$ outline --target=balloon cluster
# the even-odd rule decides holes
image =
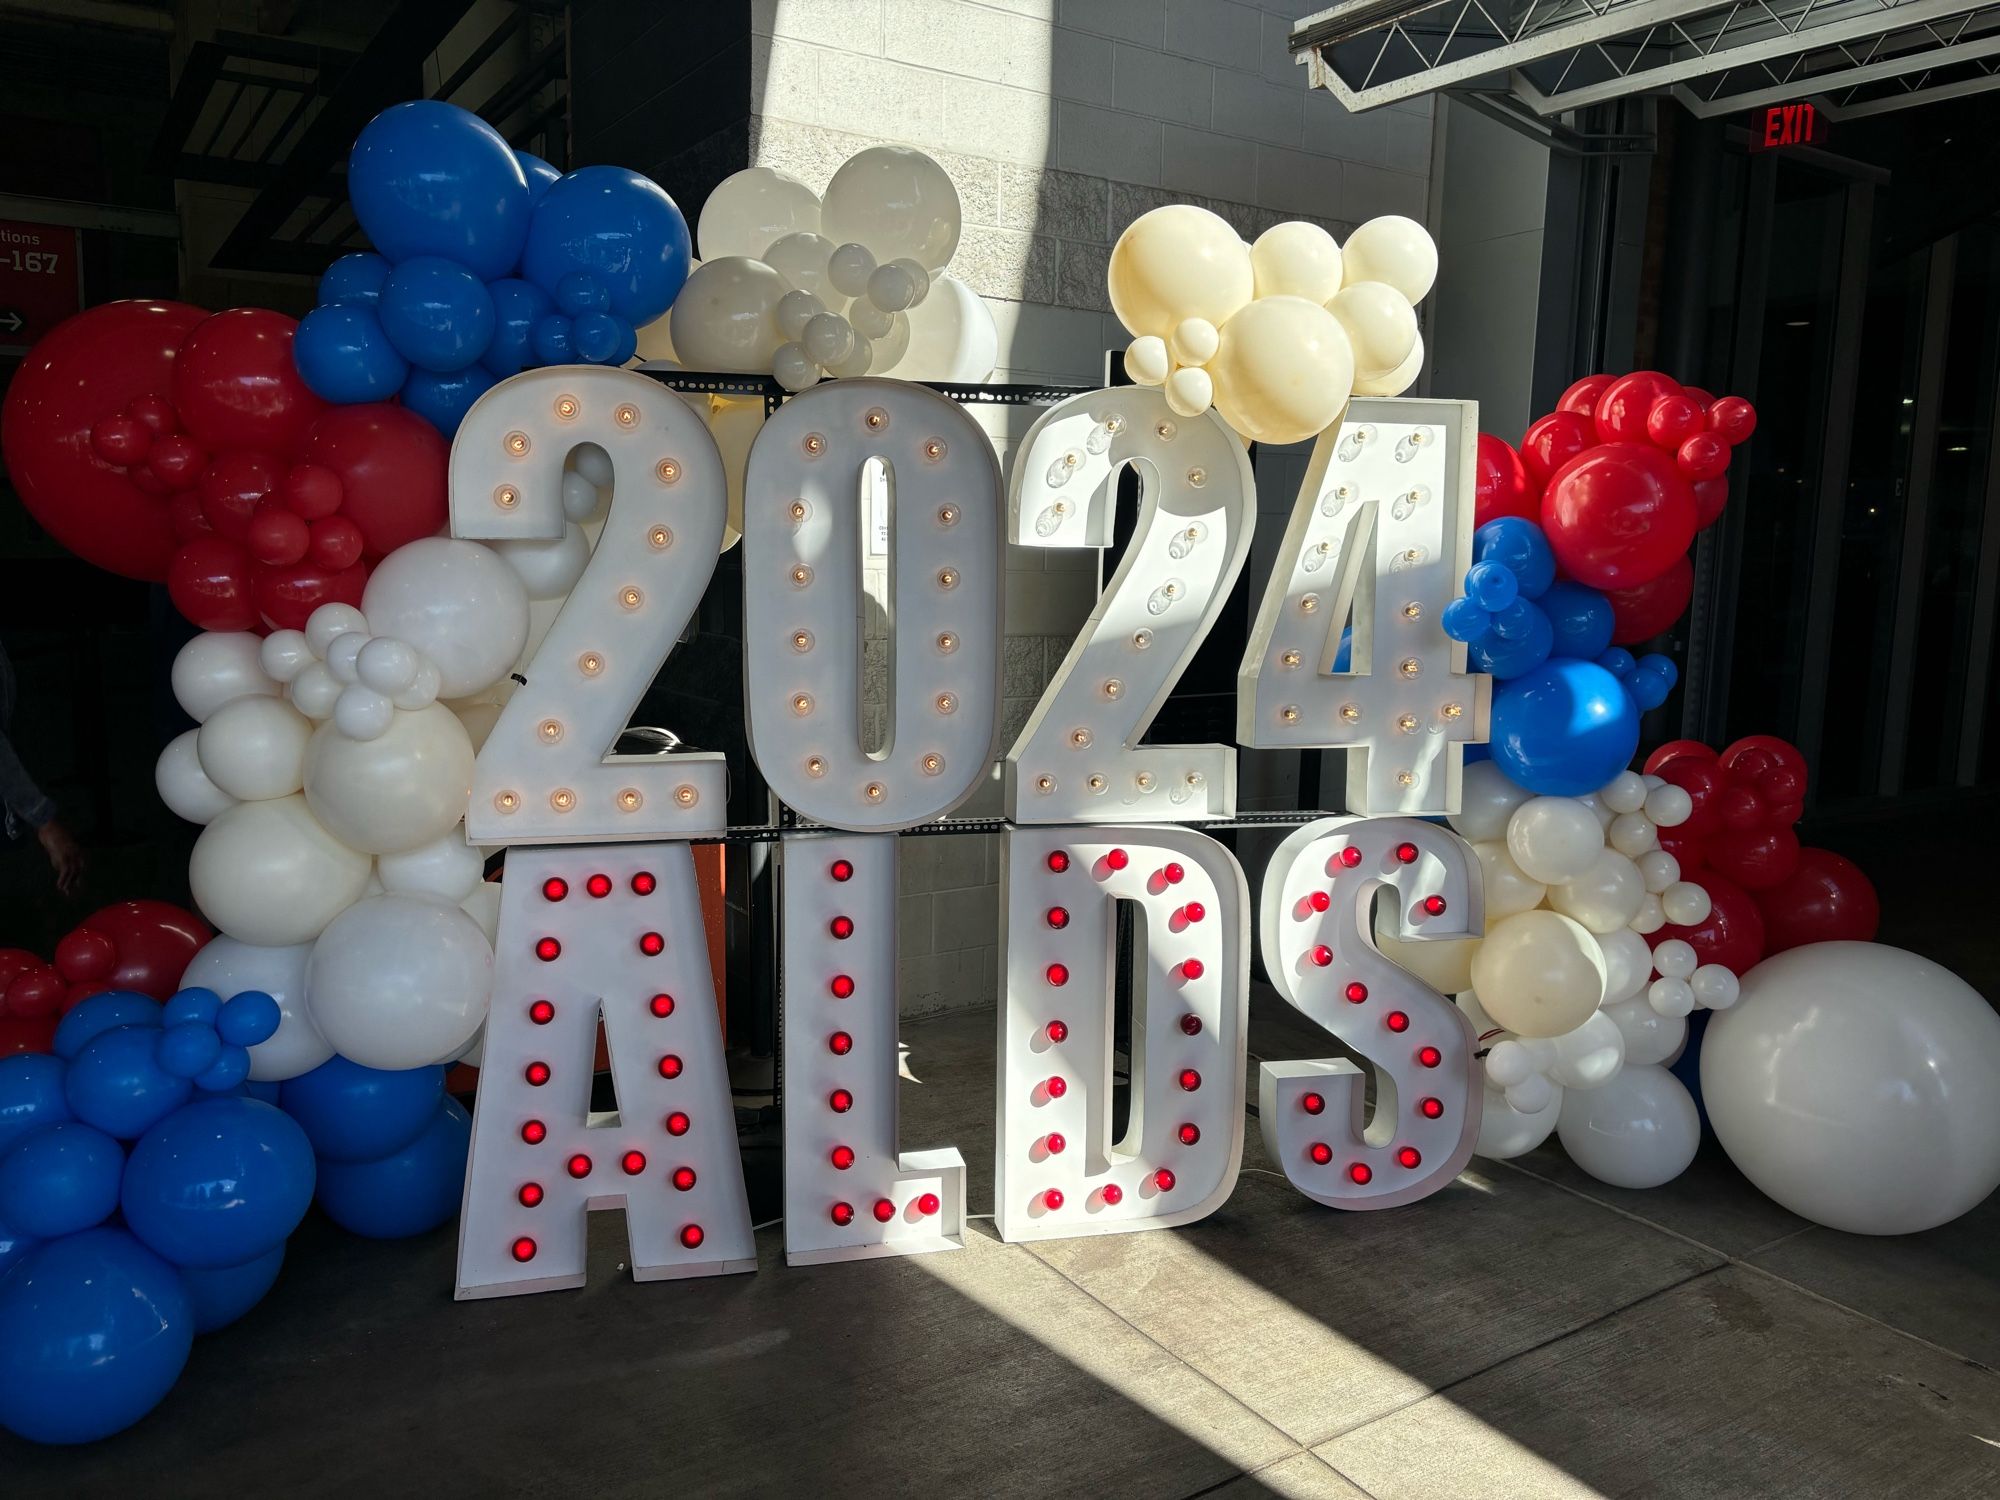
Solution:
[[[1111,254],[1106,278],[1112,307],[1134,339],[1125,353],[1125,371],[1140,384],[1161,386],[1171,409],[1191,418],[1213,407],[1244,439],[1269,443],[1303,442],[1337,422],[1351,394],[1393,396],[1410,387],[1424,356],[1414,306],[1431,290],[1438,269],[1436,248],[1421,224],[1397,215],[1366,221],[1342,247],[1325,230],[1301,220],[1277,224],[1247,246],[1220,216],[1191,204],[1170,204],[1140,216],[1122,232]]]
[[[0,1060],[0,1426],[36,1442],[73,1443],[95,1440],[136,1422],[166,1395],[188,1358],[194,1334],[226,1326],[254,1306],[276,1279],[287,1239],[312,1201],[314,1158],[305,1133],[280,1109],[248,1092],[249,1050],[277,1031],[280,1009],[271,996],[249,990],[225,1000],[210,989],[189,987],[160,1002],[135,992],[107,990],[69,1009],[56,1030],[53,1055]]]
[[[759,166],[735,173],[710,193],[699,218],[698,240],[705,259],[693,272],[668,321],[640,333],[640,355],[704,371],[769,373],[787,390],[802,390],[828,375],[892,374],[909,379],[980,381],[992,372],[998,351],[997,333],[983,300],[944,270],[960,241],[961,213],[957,190],[938,162],[911,147],[879,146],[860,151],[835,170],[823,197],[786,173]]]
[[[355,215],[375,251],[342,257],[322,279],[317,306],[302,322],[292,351],[305,384],[327,401],[348,405],[397,399],[448,437],[484,390],[525,368],[570,363],[623,365],[637,351],[638,329],[665,314],[688,277],[692,252],[686,221],[670,196],[642,174],[611,166],[589,166],[563,175],[538,157],[516,152],[480,117],[442,101],[422,100],[391,106],[364,127],[349,157],[348,184]]]
[[[90,915],[57,943],[52,963],[24,949],[0,949],[0,1055],[49,1051],[62,1015],[92,995],[108,990],[136,993],[163,1001],[175,992],[193,958],[211,936],[210,929],[194,914],[159,900],[117,902]]]

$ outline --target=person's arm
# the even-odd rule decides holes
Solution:
[[[53,868],[58,890],[66,896],[74,893],[82,878],[86,863],[83,849],[64,824],[56,816],[57,806],[34,782],[5,734],[0,732],[0,804],[33,829]]]

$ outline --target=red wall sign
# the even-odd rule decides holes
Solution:
[[[1751,148],[1755,150],[1820,143],[1827,135],[1826,121],[1809,101],[1769,106],[1753,115],[1751,125]]]
[[[82,305],[79,258],[79,234],[76,229],[0,219],[0,353],[21,353],[58,323],[79,311]]]

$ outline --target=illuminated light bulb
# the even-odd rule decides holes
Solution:
[[[1297,668],[1301,664],[1302,656],[1298,650],[1287,650],[1282,655],[1280,659],[1282,667],[1289,669]]]
[[[1163,441],[1171,441],[1177,434],[1178,430],[1176,424],[1168,420],[1163,420],[1155,426],[1155,435]]]
[[[1115,1184],[1106,1184],[1102,1190],[1103,1201],[1108,1205],[1115,1206],[1121,1202],[1124,1195],[1122,1188]]]
[[[920,760],[919,765],[924,774],[934,776],[940,773],[944,766],[943,758],[935,753],[930,753],[923,756]]]
[[[925,1216],[931,1216],[937,1214],[941,1207],[941,1200],[936,1193],[925,1193],[918,1198],[917,1205],[920,1213]]]
[[[1299,708],[1295,705],[1287,704],[1280,709],[1280,716],[1283,721],[1289,723],[1296,723],[1301,716]]]
[[[1406,713],[1399,716],[1397,721],[1399,729],[1406,733],[1412,733],[1417,729],[1419,720],[1413,715]]]
[[[1067,871],[1070,866],[1070,857],[1067,852],[1060,850],[1052,850],[1048,855],[1046,861],[1047,868],[1053,872],[1060,873]]]
[[[1417,658],[1411,657],[1401,661],[1398,666],[1398,670],[1406,679],[1414,679],[1421,673],[1421,663]]]
[[[1422,903],[1422,909],[1427,916],[1435,917],[1444,914],[1447,908],[1446,899],[1440,895],[1432,895],[1425,898]]]
[[[1066,1040],[1069,1033],[1066,1023],[1060,1019],[1050,1020],[1045,1029],[1046,1035],[1052,1043],[1061,1043]]]
[[[1058,1132],[1050,1132],[1045,1138],[1044,1144],[1046,1151],[1050,1154],[1061,1154],[1066,1148],[1066,1139],[1064,1135]]]
[[[1093,741],[1093,737],[1089,729],[1080,727],[1074,730],[1069,737],[1072,747],[1079,749],[1088,748]]]
[[[864,788],[864,798],[871,803],[881,803],[886,796],[886,788],[884,784],[879,782],[870,782]]]
[[[801,653],[809,652],[815,643],[815,639],[811,632],[804,630],[797,630],[792,637],[792,646],[795,651]]]
[[[808,775],[814,778],[823,777],[826,769],[826,762],[820,757],[815,756],[808,758],[805,767]]]
[[[699,1225],[691,1224],[686,1226],[680,1231],[679,1238],[684,1247],[691,1250],[699,1248],[706,1238],[703,1230]]]
[[[535,951],[537,958],[547,963],[554,960],[561,954],[561,944],[554,936],[547,936],[538,940],[535,946]]]
[[[1176,1176],[1170,1169],[1162,1168],[1153,1173],[1154,1182],[1157,1188],[1162,1193],[1172,1191],[1176,1185]]]
[[[1110,700],[1117,700],[1123,695],[1124,686],[1121,680],[1116,678],[1112,678],[1105,681],[1102,688],[1103,696]]]
[[[889,425],[889,415],[885,409],[879,407],[869,408],[863,417],[864,425],[872,431],[882,431]]]
[[[1314,1116],[1323,1112],[1325,1108],[1325,1101],[1324,1096],[1316,1092],[1308,1092],[1301,1096],[1301,1104],[1303,1111]]]
[[[817,432],[807,434],[803,440],[802,446],[806,454],[810,457],[817,457],[826,450],[827,444],[825,437]]]
[[[1043,1201],[1047,1209],[1051,1211],[1060,1210],[1064,1202],[1064,1196],[1060,1189],[1050,1188],[1042,1194]]]
[[[609,895],[613,887],[613,883],[608,875],[601,873],[591,875],[586,883],[587,892],[592,897],[601,899]]]
[[[1192,788],[1198,788],[1205,784],[1205,774],[1198,770],[1189,770],[1184,778],[1186,785]]]
[[[1194,1068],[1180,1070],[1177,1079],[1179,1086],[1183,1091],[1193,1092],[1199,1090],[1202,1081],[1200,1073]]]
[[[1180,1124],[1177,1130],[1177,1137],[1183,1145],[1192,1146],[1198,1143],[1201,1137],[1201,1132],[1198,1126],[1191,1122]]]
[[[517,1200],[525,1207],[537,1207],[545,1198],[544,1190],[539,1184],[530,1182],[522,1185],[517,1194]]]
[[[854,873],[854,867],[851,861],[841,858],[834,861],[830,867],[829,872],[832,879],[838,882],[850,881]]]
[[[945,505],[940,507],[937,513],[937,518],[940,525],[946,527],[954,526],[959,519],[960,515],[959,509],[952,505]]]
[[[1339,858],[1342,865],[1348,868],[1354,868],[1359,866],[1363,857],[1359,848],[1351,845],[1342,849],[1339,854]]]
[[[497,488],[494,494],[494,502],[500,509],[513,509],[518,505],[519,494],[516,488],[510,485],[502,485]]]
[[[951,693],[947,692],[939,694],[935,700],[935,708],[938,713],[945,715],[949,715],[956,712],[958,705],[957,697]]]
[[[646,1159],[642,1152],[634,1150],[625,1153],[621,1158],[620,1163],[621,1169],[628,1175],[637,1175],[645,1169]]]
[[[568,788],[557,788],[551,795],[549,800],[553,810],[559,813],[566,813],[572,811],[576,804],[576,795]]]
[[[1386,1015],[1384,1024],[1392,1032],[1400,1033],[1407,1030],[1409,1025],[1409,1017],[1402,1011],[1391,1011]]]
[[[629,429],[635,427],[639,421],[640,415],[636,407],[629,404],[622,404],[614,411],[614,417],[619,426]]]
[[[1419,1102],[1419,1112],[1429,1119],[1439,1119],[1444,1112],[1444,1105],[1440,1099],[1433,1097],[1428,1097]]]
[[[1067,984],[1070,976],[1070,972],[1067,966],[1059,962],[1050,964],[1045,971],[1047,982],[1052,986],[1061,987]]]
[[[882,1198],[876,1201],[872,1209],[873,1216],[879,1223],[889,1223],[895,1216],[896,1210],[892,1199]]]
[[[1369,991],[1367,985],[1359,980],[1348,982],[1343,992],[1346,999],[1351,1003],[1357,1004],[1364,1003],[1369,997]]]
[[[1087,778],[1086,784],[1091,793],[1100,794],[1106,790],[1108,784],[1105,777],[1100,774],[1093,774]]]
[[[841,1227],[845,1227],[851,1224],[855,1216],[855,1211],[850,1203],[838,1202],[831,1209],[831,1219],[834,1224]]]
[[[575,1154],[570,1157],[566,1164],[566,1169],[570,1176],[580,1179],[588,1176],[592,1170],[592,1162],[589,1156],[582,1154]]]
[[[1207,477],[1206,471],[1202,468],[1197,466],[1189,469],[1186,476],[1188,484],[1194,488],[1200,488],[1205,485]]]
[[[551,1076],[550,1066],[544,1061],[533,1061],[524,1070],[525,1081],[532,1086],[540,1087],[546,1084]]]
[[[626,787],[620,790],[616,795],[616,804],[622,812],[629,813],[637,811],[643,804],[642,794],[635,788]]]
[[[1309,1146],[1308,1151],[1310,1158],[1315,1164],[1322,1165],[1330,1164],[1333,1158],[1333,1151],[1327,1143],[1315,1141]]]
[[[546,719],[538,725],[538,735],[544,743],[554,743],[560,741],[563,735],[563,728],[560,722],[554,719]]]
[[[793,521],[801,522],[807,518],[810,513],[810,507],[802,500],[794,500],[789,507],[789,513]]]
[[[924,444],[923,449],[926,458],[934,462],[941,460],[947,452],[947,446],[941,439],[931,438]]]
[[[813,569],[808,565],[802,563],[794,566],[789,573],[790,580],[794,587],[802,588],[809,585],[813,578]]]
[[[844,974],[837,974],[831,981],[829,986],[831,994],[836,998],[841,999],[851,998],[855,992],[856,986],[852,977]]]
[[[843,1031],[836,1031],[829,1038],[829,1049],[834,1055],[844,1056],[851,1052],[853,1045],[853,1040],[850,1034]]]
[[[643,593],[635,587],[628,586],[620,590],[618,598],[621,607],[629,611],[637,610],[643,604]]]
[[[545,898],[552,902],[558,902],[566,898],[569,888],[567,882],[559,877],[551,877],[543,883],[542,892]]]
[[[1412,864],[1418,859],[1420,851],[1414,843],[1404,842],[1397,845],[1394,850],[1394,858],[1400,863],[1406,865]]]
[[[1324,967],[1331,965],[1333,957],[1332,949],[1325,945],[1318,945],[1310,950],[1308,957],[1315,966]]]
[[[663,550],[671,544],[673,537],[671,530],[663,525],[655,525],[648,531],[648,545],[655,550]]]
[[[831,1164],[838,1170],[847,1170],[852,1167],[856,1159],[856,1154],[851,1147],[844,1145],[837,1145],[830,1153]]]
[[[1331,896],[1327,891],[1315,890],[1308,895],[1307,902],[1312,911],[1323,912],[1330,908]]]
[[[664,1018],[671,1015],[675,1008],[675,1002],[669,994],[659,993],[652,996],[649,1002],[649,1008],[655,1017]]]
[[[601,655],[591,652],[582,655],[579,659],[579,669],[585,676],[594,677],[600,675],[604,667],[604,661]]]
[[[1057,783],[1052,776],[1044,775],[1037,778],[1035,785],[1039,794],[1046,795],[1052,793],[1056,788]]]
[[[655,473],[660,482],[671,485],[677,482],[681,475],[681,466],[674,458],[664,458],[656,465]]]
[[[1300,611],[1305,614],[1312,614],[1317,612],[1320,602],[1318,594],[1309,593],[1300,597],[1298,604]]]
[[[1435,1046],[1427,1046],[1419,1049],[1418,1060],[1421,1065],[1427,1068],[1435,1068],[1442,1062],[1442,1054]]]
[[[958,644],[958,639],[955,634],[948,632],[940,634],[937,638],[936,645],[939,653],[949,655],[956,651]]]
[[[574,420],[579,413],[580,407],[575,397],[568,395],[558,396],[554,404],[554,410],[557,417],[561,420],[567,421]]]
[[[1351,702],[1341,704],[1339,715],[1344,722],[1351,723],[1358,722],[1362,715],[1359,705]]]
[[[675,1111],[666,1116],[664,1127],[670,1135],[677,1136],[685,1135],[690,1127],[690,1118],[685,1112]]]
[[[660,1076],[670,1079],[679,1077],[683,1070],[683,1064],[680,1057],[673,1054],[662,1055],[657,1066]]]
[[[1153,789],[1156,779],[1151,771],[1141,770],[1135,774],[1134,783],[1139,792],[1148,792]]]
[[[503,440],[504,449],[511,456],[517,458],[524,456],[530,449],[531,444],[527,433],[516,430],[508,433]]]
[[[1046,914],[1047,926],[1059,930],[1065,928],[1069,925],[1070,915],[1066,908],[1058,906],[1049,908]]]
[[[837,940],[845,940],[851,937],[855,930],[855,923],[851,918],[845,915],[836,915],[829,924],[829,933]]]
[[[1420,603],[1415,601],[1409,601],[1402,606],[1401,613],[1405,619],[1414,621],[1422,618],[1422,607]]]
[[[950,590],[955,588],[959,581],[959,574],[955,569],[946,568],[939,571],[937,575],[937,585],[944,590]]]
[[[532,1260],[535,1256],[537,1248],[534,1239],[524,1236],[514,1240],[510,1248],[511,1256],[518,1262],[524,1263]]]
[[[518,810],[519,804],[519,798],[517,794],[511,791],[500,791],[494,798],[495,807],[501,814],[511,814]]]
[[[1200,1016],[1189,1013],[1183,1015],[1180,1022],[1180,1027],[1184,1034],[1191,1036],[1200,1034],[1203,1028],[1203,1023]]]
[[[1455,701],[1444,704],[1441,710],[1443,717],[1449,720],[1455,720],[1462,716],[1463,706]]]
[[[1198,958],[1188,958],[1180,966],[1183,977],[1189,980],[1196,980],[1202,977],[1205,971],[1205,966]]]
[[[1419,1166],[1422,1160],[1420,1152],[1413,1146],[1403,1146],[1397,1151],[1396,1156],[1399,1165],[1407,1169],[1413,1169]]]
[[[1206,914],[1205,906],[1199,902],[1189,902],[1183,909],[1186,920],[1191,923],[1197,923],[1203,920]]]
[[[1105,863],[1111,870],[1120,871],[1126,868],[1129,863],[1129,855],[1123,847],[1114,847],[1105,854]]]
[[[1130,642],[1136,650],[1145,650],[1149,648],[1153,640],[1152,632],[1144,627],[1134,631]]]
[[[852,1109],[854,1099],[852,1094],[848,1089],[838,1088],[833,1091],[829,1097],[829,1106],[835,1113],[845,1113]]]
[[[555,1015],[555,1007],[548,999],[538,999],[529,1007],[529,1015],[532,1022],[538,1025],[545,1025],[552,1021]]]
[[[791,705],[795,715],[803,717],[811,714],[814,706],[814,700],[809,694],[803,693],[794,694]]]
[[[531,1119],[524,1123],[521,1129],[521,1137],[524,1142],[531,1145],[538,1145],[546,1139],[547,1129],[543,1121]]]
[[[1359,1185],[1365,1185],[1372,1181],[1372,1169],[1364,1163],[1357,1162],[1348,1167],[1348,1175],[1351,1181]]]
[[[638,942],[641,952],[647,956],[657,956],[663,952],[665,947],[665,939],[660,933],[650,931],[643,934]]]
[[[1050,1098],[1061,1098],[1067,1093],[1067,1084],[1065,1079],[1059,1076],[1052,1076],[1045,1082],[1045,1088]]]
[[[692,808],[699,801],[699,792],[691,785],[684,784],[676,788],[674,796],[676,803],[683,809]]]
[[[685,1192],[690,1190],[695,1186],[697,1179],[696,1171],[690,1166],[682,1166],[675,1169],[670,1178],[673,1187],[677,1190]]]

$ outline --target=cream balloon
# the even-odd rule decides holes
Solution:
[[[680,368],[681,360],[673,345],[671,333],[671,307],[667,312],[637,330],[634,364],[666,363]],[[691,260],[689,270],[690,277],[700,266],[701,262]]]
[[[1149,211],[1127,226],[1113,247],[1106,273],[1110,302],[1126,329],[1135,336],[1168,337],[1184,318],[1201,318],[1220,328],[1251,301],[1255,290],[1251,253],[1232,227],[1216,214],[1191,204],[1171,204]]]
[[[1355,394],[1364,396],[1387,397],[1401,395],[1415,383],[1420,373],[1425,355],[1424,343],[1420,332],[1404,362],[1388,373],[1364,379],[1357,376],[1355,383]]]
[[[1219,349],[1220,331],[1215,325],[1202,318],[1188,318],[1179,323],[1167,341],[1168,352],[1176,364],[1194,366],[1205,365]]]
[[[808,321],[799,340],[807,356],[820,366],[830,367],[846,359],[852,351],[855,332],[845,317],[835,313],[821,313]]]
[[[874,361],[880,369],[892,368],[906,355],[911,339],[911,326],[908,313],[892,314],[889,329],[879,336],[871,335]]]
[[[1604,848],[1604,827],[1581,799],[1556,796],[1537,796],[1526,801],[1510,816],[1506,833],[1507,846],[1517,865],[1531,877],[1555,886],[1588,872]]]
[[[200,726],[197,747],[202,769],[218,790],[240,801],[265,800],[297,793],[303,785],[303,757],[314,727],[307,718],[281,699],[249,694],[221,706]]]
[[[1639,994],[1652,975],[1652,954],[1643,936],[1628,927],[1613,931],[1594,934],[1606,967],[1606,1005],[1627,1000]]]
[[[1250,246],[1256,296],[1293,295],[1324,305],[1340,290],[1343,277],[1343,255],[1333,236],[1318,226],[1304,221],[1285,221],[1267,230]]]
[[[446,705],[462,725],[475,752],[482,748],[496,723],[503,704],[483,701],[463,701]]]
[[[1587,1016],[1579,1027],[1553,1039],[1556,1053],[1555,1061],[1548,1071],[1549,1080],[1566,1089],[1587,1090],[1604,1086],[1615,1077],[1625,1062],[1625,1043],[1622,1028],[1601,1009]]]
[[[184,644],[177,653],[171,669],[171,686],[177,702],[199,724],[224,704],[244,695],[279,696],[284,689],[263,669],[261,636],[248,632],[203,632]]]
[[[1373,280],[1395,288],[1411,305],[1420,302],[1435,283],[1438,261],[1436,246],[1422,225],[1404,216],[1390,215],[1366,221],[1352,233],[1342,250],[1346,284]]]
[[[807,185],[788,173],[762,166],[740,170],[716,185],[704,203],[697,223],[697,243],[704,261],[724,257],[760,258],[776,239],[795,233],[819,231],[822,215],[820,200]]]
[[[501,909],[503,883],[499,881],[482,881],[459,903],[461,908],[477,922],[490,943],[497,943]]]
[[[489,545],[453,538],[433,537],[411,542],[389,554],[375,567],[363,592],[363,607],[371,633],[403,640],[429,659],[440,671],[440,694],[451,699],[472,695],[505,677],[523,651],[528,631],[528,595],[520,576]]]
[[[335,1051],[314,1026],[309,1010],[306,977],[312,943],[270,947],[248,944],[225,934],[215,937],[197,953],[182,976],[181,986],[209,988],[225,998],[250,989],[267,993],[279,1004],[280,1020],[277,1031],[265,1042],[249,1047],[251,1080],[274,1083],[310,1072],[331,1058]]]
[[[334,916],[362,895],[373,868],[368,856],[340,842],[315,817],[303,796],[294,796],[240,804],[216,817],[197,839],[190,860],[189,881],[196,904],[216,928],[244,942],[265,946],[286,946],[314,940]]]
[[[552,540],[501,540],[487,543],[516,574],[529,600],[548,600],[565,598],[571,591],[587,566],[591,551],[590,539],[579,524],[568,522],[562,537]]]
[[[982,298],[954,276],[941,275],[933,279],[930,294],[908,313],[910,336],[907,349],[893,367],[876,371],[903,380],[980,383],[990,377],[998,360],[998,334],[991,310]]]
[[[1686,1018],[1661,1016],[1643,997],[1609,1004],[1599,1014],[1608,1018],[1617,1026],[1624,1038],[1626,1065],[1666,1064],[1680,1048],[1687,1035]]]
[[[779,347],[772,357],[771,375],[786,391],[797,392],[815,384],[820,377],[820,368],[797,342],[787,342]]]
[[[958,192],[946,170],[924,152],[905,146],[873,146],[854,154],[835,171],[822,198],[821,228],[837,244],[852,242],[867,245],[878,264],[905,256],[929,271],[941,270],[952,258],[961,234],[961,207]]]
[[[1448,816],[1448,824],[1469,842],[1478,843],[1506,839],[1510,819],[1516,809],[1533,798],[1534,794],[1516,784],[1490,759],[1465,765],[1462,779],[1460,810]]]
[[[837,245],[828,260],[828,278],[835,291],[848,298],[865,298],[868,282],[877,266],[876,258],[866,245],[856,242],[845,242]]]
[[[492,988],[493,950],[475,920],[456,904],[426,895],[386,894],[363,899],[338,915],[314,946],[306,978],[315,1026],[342,1056],[367,1068],[404,1070],[448,1061],[464,1047],[484,1023]]]
[[[1449,995],[1471,988],[1471,963],[1481,940],[1475,937],[1423,940],[1402,940],[1394,930],[1394,919],[1386,911],[1378,916],[1375,933],[1377,946],[1384,956],[1442,994]]]
[[[1419,332],[1414,311],[1408,300],[1392,287],[1378,282],[1349,282],[1326,305],[1348,335],[1357,379],[1373,379],[1394,373],[1413,353]]]
[[[432,895],[455,902],[464,901],[483,880],[485,856],[480,848],[468,843],[462,823],[431,842],[400,853],[380,855],[376,863],[377,875],[385,891],[392,893]]]
[[[435,704],[421,710],[397,713],[389,729],[377,739],[358,742],[340,734],[336,726],[322,725],[313,735],[305,755],[304,793],[313,811],[335,838],[352,848],[380,855],[412,850],[442,836],[466,814],[475,754],[465,728],[446,706]]]
[[[1339,415],[1352,389],[1353,358],[1345,332],[1329,311],[1302,298],[1279,296],[1252,301],[1222,325],[1217,353],[1206,368],[1213,381],[1215,409],[1231,427],[1248,440],[1273,444],[1299,443],[1315,436]]]
[[[1608,847],[1601,849],[1589,869],[1566,883],[1551,886],[1548,895],[1550,907],[1572,918],[1594,933],[1608,933],[1625,928],[1638,913],[1646,895],[1643,879],[1636,865],[1627,857]]]
[[[1528,1114],[1514,1108],[1500,1089],[1486,1088],[1484,1095],[1476,1153],[1489,1159],[1503,1160],[1524,1155],[1542,1145],[1557,1127],[1562,1101],[1562,1090],[1552,1089],[1551,1099],[1541,1110]]]
[[[774,316],[779,300],[790,290],[773,269],[759,260],[730,256],[706,261],[684,284],[671,310],[671,339],[685,367],[698,370],[763,374],[769,370],[771,357],[784,339]]]
[[[156,764],[155,783],[163,802],[176,816],[193,823],[206,824],[237,804],[237,799],[217,787],[201,766],[197,745],[199,730],[190,729],[177,736],[161,754]]]
[[[779,301],[774,315],[780,331],[787,340],[798,341],[813,318],[826,312],[826,306],[820,297],[810,291],[794,290],[786,293]]]
[[[1604,1087],[1564,1093],[1557,1134],[1569,1157],[1588,1174],[1607,1185],[1631,1189],[1656,1188],[1679,1176],[1693,1160],[1700,1141],[1700,1121],[1694,1102],[1684,1086],[1661,1066],[1626,1066]]]
[[[1503,841],[1495,839],[1477,843],[1473,847],[1480,860],[1486,917],[1488,921],[1536,908],[1543,900],[1547,887],[1529,876],[1516,864]]]
[[[1172,371],[1171,356],[1165,341],[1156,335],[1146,335],[1132,340],[1124,355],[1124,372],[1137,384],[1148,386],[1161,386]]]
[[[711,408],[708,426],[721,454],[728,490],[728,516],[723,545],[725,549],[740,537],[744,508],[744,482],[748,453],[765,418],[763,399],[718,399]]]
[[[1206,411],[1214,400],[1214,386],[1211,378],[1206,370],[1198,367],[1183,367],[1172,372],[1164,384],[1164,392],[1168,406],[1175,414],[1185,417],[1196,417]]]
[[[818,233],[806,231],[786,235],[771,243],[759,257],[775,271],[789,288],[809,292],[825,301],[839,295],[832,286],[828,274],[830,258],[836,246],[834,241]]]
[[[1482,1006],[1499,1026],[1526,1038],[1553,1038],[1575,1029],[1597,1008],[1603,997],[1606,977],[1603,956],[1588,931],[1568,917],[1543,909],[1514,914],[1490,926],[1472,961],[1472,986]]]

